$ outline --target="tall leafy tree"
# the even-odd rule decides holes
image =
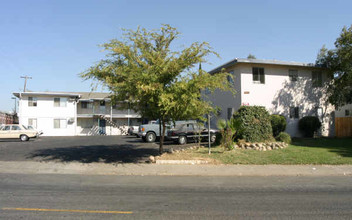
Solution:
[[[102,45],[106,52],[108,51],[107,57],[80,75],[85,79],[94,79],[102,83],[111,91],[113,100],[125,100],[133,104],[130,106],[136,111],[146,117],[154,119],[159,118],[162,126],[159,150],[162,154],[165,134],[166,123],[171,120],[188,119],[202,119],[203,116],[215,110],[211,103],[202,98],[201,91],[206,89],[211,92],[217,89],[226,90],[234,92],[234,90],[228,79],[231,75],[225,72],[212,75],[196,67],[201,63],[207,62],[206,57],[211,54],[216,54],[206,42],[196,42],[187,47],[180,50],[172,50],[172,42],[181,35],[177,30],[169,25],[162,25],[161,29],[149,31],[143,28],[139,28],[136,30],[124,30],[124,33],[120,40],[114,39],[107,43]]]
[[[317,58],[316,63],[321,66],[327,68],[328,73],[332,80],[328,88],[329,102],[337,107],[350,103],[352,103],[352,25],[348,28],[344,27],[340,35],[336,40],[334,49],[329,50],[324,46],[320,51]]]

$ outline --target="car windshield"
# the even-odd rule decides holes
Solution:
[[[22,125],[24,129],[29,130],[28,127],[27,127],[24,125]]]

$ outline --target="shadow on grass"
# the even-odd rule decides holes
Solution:
[[[49,161],[72,162],[91,163],[95,162],[110,163],[143,163],[147,161],[149,156],[151,155],[155,156],[159,155],[158,148],[148,148],[138,147],[131,145],[93,145],[89,146],[78,146],[62,148],[45,149],[37,150],[26,157],[28,158],[35,159],[41,161]]]
[[[294,138],[291,145],[298,146],[326,149],[330,152],[332,152],[338,154],[343,157],[352,157],[352,138]]]

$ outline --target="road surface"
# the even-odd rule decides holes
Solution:
[[[25,174],[0,174],[0,219],[352,219],[352,177],[200,177],[192,176],[188,177],[176,176],[115,176],[44,174],[29,175]]]

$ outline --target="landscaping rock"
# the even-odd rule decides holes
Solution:
[[[149,160],[151,163],[155,163],[155,161],[156,161],[154,156],[149,156]]]
[[[269,151],[273,150],[282,149],[288,147],[288,144],[284,142],[270,142],[266,143],[241,143],[234,146],[234,149],[246,149],[251,150],[251,149],[259,151]]]

